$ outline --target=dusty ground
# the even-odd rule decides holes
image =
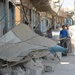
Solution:
[[[73,53],[74,54],[69,54],[69,55],[61,58],[61,62],[56,65],[54,69],[54,72],[46,73],[43,75],[75,75],[75,54]]]
[[[61,58],[61,62],[56,65],[55,64],[54,72],[46,73],[42,75],[75,75],[75,52],[74,54],[75,50],[75,28],[74,30],[75,26],[75,25],[73,26],[71,26],[72,31],[73,33],[72,40],[73,48],[73,52],[72,50],[73,53],[67,55],[69,56],[65,56]],[[58,39],[59,35],[59,31],[55,32],[57,31],[53,31],[53,36],[54,34],[53,38],[56,40]],[[57,42],[58,42],[59,41],[57,41]]]

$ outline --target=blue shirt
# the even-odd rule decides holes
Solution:
[[[60,33],[60,38],[68,38],[68,31],[64,29],[65,30],[61,30]]]

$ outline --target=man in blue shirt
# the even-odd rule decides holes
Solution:
[[[68,32],[65,28],[65,24],[64,26],[63,24],[62,29],[60,32],[60,38],[68,38]]]
[[[66,48],[67,48],[67,38],[69,37],[68,32],[65,28],[65,24],[64,26],[63,24],[62,29],[60,32],[60,37],[61,41],[60,39],[60,45]],[[66,57],[67,53],[68,52],[65,52],[61,54],[63,55],[61,56],[65,55]],[[63,40],[63,38],[64,38],[64,39]]]

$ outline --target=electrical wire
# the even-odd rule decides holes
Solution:
[[[21,12],[23,12],[24,16],[25,16],[26,20],[25,20],[26,24],[29,24],[29,22],[28,22],[27,13],[26,12],[27,12],[27,10],[25,12],[24,7],[22,1],[20,1],[21,2],[22,9],[19,8],[18,6],[16,6],[16,3],[13,0],[11,0],[13,3]],[[23,10],[22,10],[23,9]]]
[[[24,14],[24,15],[26,19],[26,23],[29,24],[27,16],[23,5],[22,0],[20,0],[21,4]]]
[[[11,0],[16,7],[20,10],[22,10],[17,6],[16,6],[15,2],[12,0]]]
[[[24,15],[26,19],[25,21],[28,25],[29,24],[27,16],[27,12],[26,14],[27,10],[25,11],[22,1],[23,0],[20,0],[21,4],[23,10],[20,9],[17,7],[20,11],[23,11]],[[14,5],[16,5],[14,1],[12,0],[10,1],[12,1]]]
[[[64,2],[64,0],[63,0],[57,12],[57,14],[60,10]]]

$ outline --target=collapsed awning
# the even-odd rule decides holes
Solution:
[[[43,12],[50,12],[48,13],[54,16],[58,15],[57,14],[51,7],[51,5],[49,1],[50,0],[30,0],[30,1],[32,4],[38,11]]]
[[[30,0],[30,1],[35,8],[39,11],[46,12],[51,10],[50,3],[49,5],[49,0]]]
[[[0,47],[0,58],[5,60],[8,61],[19,61],[20,60],[26,56],[31,52],[37,50],[41,50],[42,48],[42,50],[47,48],[35,45],[30,44],[23,42],[24,43],[19,43],[13,44],[11,43],[5,44],[1,46]]]
[[[47,47],[51,47],[57,44],[52,40],[45,37],[40,36],[34,32],[32,31],[30,27],[24,24],[19,24],[21,25],[17,26],[13,29],[12,30],[15,35],[22,41],[27,43],[41,46]]]
[[[30,27],[24,24],[21,24],[17,26],[10,31],[6,34],[0,38],[0,58],[8,61],[18,61],[25,57],[27,55],[31,52],[36,50],[40,50],[41,48],[41,50],[50,48],[51,47],[57,44],[52,40],[44,37],[42,37],[32,31]]]

